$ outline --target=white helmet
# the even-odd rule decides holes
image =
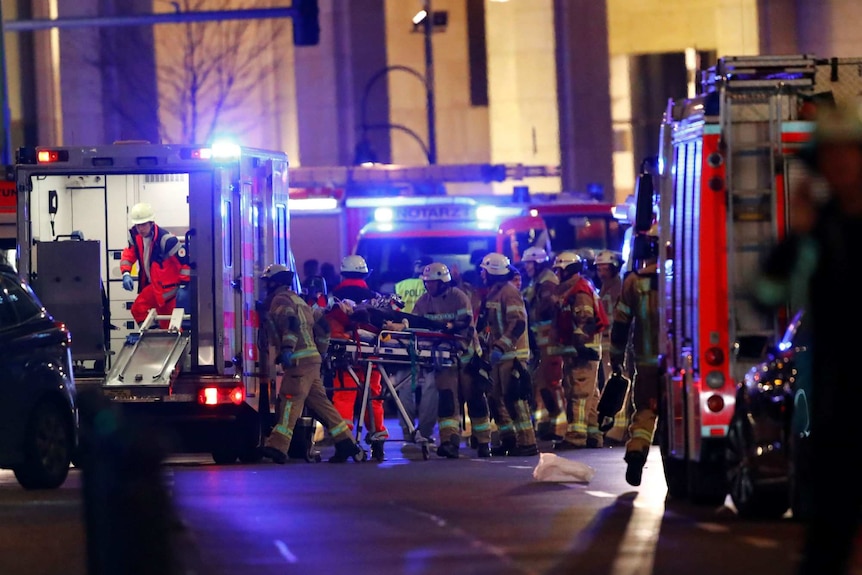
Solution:
[[[132,207],[129,213],[130,218],[133,225],[141,224],[154,221],[154,211],[151,205],[147,203],[138,203]]]
[[[288,285],[293,282],[294,273],[287,266],[280,264],[270,264],[263,272],[260,277],[262,279],[276,281]]]
[[[349,255],[344,257],[341,263],[340,270],[341,272],[345,272],[368,273],[369,271],[366,260],[361,255]]]
[[[510,262],[509,258],[502,254],[498,253],[490,253],[485,256],[481,262],[480,267],[485,270],[488,274],[498,276],[508,275],[510,272],[509,266]]]
[[[424,268],[421,278],[424,281],[430,281],[439,280],[447,283],[451,281],[451,274],[449,269],[445,264],[438,262],[433,262]]]
[[[618,269],[621,265],[620,256],[615,252],[608,250],[601,250],[597,255],[595,259],[595,264],[600,265],[604,264],[616,266]]]
[[[582,258],[576,253],[572,251],[565,251],[557,255],[552,267],[555,268],[565,269],[572,265],[578,264],[579,266],[582,262]]]
[[[544,248],[536,246],[531,246],[524,251],[522,258],[522,262],[528,262],[543,263],[549,261],[549,256]]]

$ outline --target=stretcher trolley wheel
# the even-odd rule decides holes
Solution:
[[[412,434],[412,438],[414,443],[420,447],[423,460],[429,460],[429,440],[420,434],[419,430],[415,429]]]
[[[368,453],[363,449],[360,449],[360,450],[357,454],[353,456],[353,460],[357,462],[363,462],[367,461],[368,457]]]

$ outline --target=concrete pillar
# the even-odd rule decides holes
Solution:
[[[321,37],[319,46],[295,48],[296,99],[299,139],[299,163],[303,165],[350,165],[354,163],[356,145],[362,137],[360,130],[363,119],[362,103],[364,94],[368,94],[365,120],[367,124],[384,124],[388,122],[389,106],[386,74],[382,74],[371,86],[368,82],[386,66],[385,17],[383,0],[353,0],[346,2],[335,0],[319,0]],[[391,157],[388,130],[374,130],[368,132],[367,138],[379,161],[388,162]]]
[[[606,0],[555,0],[555,24],[562,180],[562,191],[584,192],[592,182],[603,185],[605,199],[613,202],[613,138],[611,118],[607,14]]]

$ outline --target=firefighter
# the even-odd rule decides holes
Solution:
[[[170,315],[176,306],[177,296],[181,288],[185,289],[190,279],[190,271],[187,254],[184,245],[172,234],[156,225],[154,221],[154,211],[151,205],[146,203],[138,203],[133,206],[129,213],[132,225],[129,230],[128,247],[123,250],[120,264],[123,288],[128,291],[134,291],[134,283],[131,273],[134,264],[138,263],[138,294],[130,310],[135,321],[140,325],[146,318],[150,309],[155,308],[158,315]],[[169,324],[166,320],[159,323],[163,329]]]
[[[312,310],[299,295],[291,290],[294,273],[284,265],[271,264],[260,277],[265,283],[266,298],[264,305],[266,312],[265,323],[268,345],[276,350],[275,361],[282,366],[283,373],[279,394],[281,402],[277,421],[262,449],[262,455],[280,464],[285,463],[296,423],[300,417],[305,405],[317,416],[328,429],[334,441],[335,453],[328,461],[336,463],[360,455],[362,451],[352,438],[348,422],[341,416],[327,397],[321,378],[321,357],[315,339],[313,328],[315,322]]]
[[[513,274],[509,267],[510,263],[507,257],[498,253],[490,253],[484,257],[480,265],[483,281],[488,287],[477,324],[483,356],[491,363],[492,390],[488,398],[491,415],[497,424],[501,443],[491,449],[493,455],[527,456],[539,454],[531,418],[529,402],[532,394],[532,386],[526,366],[530,356],[527,331],[528,319],[522,296],[511,282]]]
[[[536,356],[532,374],[534,393],[534,424],[539,440],[559,440],[563,438],[565,425],[564,398],[562,387],[562,360],[560,355],[551,353],[549,347],[552,343],[555,295],[559,280],[552,270],[549,256],[545,249],[538,247],[531,247],[524,251],[522,260],[530,281],[523,293],[527,306],[534,351]]]
[[[369,287],[366,281],[369,271],[366,260],[361,255],[349,255],[343,258],[340,268],[342,281],[332,289],[331,295],[340,300],[348,300],[357,303],[374,299],[381,295]],[[340,369],[334,374],[333,385],[333,403],[343,418],[350,422],[351,428],[357,412],[357,402],[362,396],[356,392],[360,386],[346,370]],[[381,461],[385,458],[383,444],[390,436],[384,420],[383,399],[372,399],[369,412],[366,416],[366,424],[370,425],[373,417],[373,427],[366,439],[372,450],[372,458]],[[348,322],[342,326],[336,321],[342,314],[328,316],[334,337],[342,337],[353,340],[353,334],[347,334],[343,331],[350,326]],[[382,394],[381,376],[379,370],[372,368],[369,384],[371,396],[379,398]],[[340,332],[346,335],[335,335]]]
[[[599,291],[599,298],[608,318],[612,318],[614,309],[621,292],[623,282],[620,274],[622,263],[621,254],[608,250],[601,250],[596,257],[596,271],[601,287]],[[623,407],[614,417],[613,424],[605,433],[605,439],[621,444],[624,442],[629,422],[629,397],[627,393],[623,401]],[[606,383],[612,375],[612,365],[610,359],[610,330],[605,330],[602,334],[602,357],[600,373],[600,391],[604,390]]]
[[[444,324],[446,332],[463,337],[463,349],[455,365],[426,373],[424,378],[433,380],[438,392],[438,427],[440,440],[437,455],[454,459],[458,458],[460,443],[461,401],[459,397],[465,398],[473,436],[477,442],[477,453],[479,457],[491,457],[490,445],[491,435],[488,405],[484,387],[474,384],[466,369],[476,350],[476,337],[473,312],[469,297],[464,291],[452,285],[452,278],[449,268],[441,262],[433,262],[424,268],[421,276],[426,291],[416,303],[413,313]]]
[[[657,226],[653,225],[646,237],[644,254],[635,254],[635,268],[624,280],[620,296],[614,309],[611,339],[610,359],[614,376],[622,374],[631,329],[634,354],[633,386],[634,408],[624,459],[627,463],[626,480],[630,485],[637,486],[641,483],[643,469],[653,438],[658,416],[658,403],[660,379],[658,364],[658,342],[659,312],[657,262],[658,248]]]
[[[601,354],[601,332],[608,327],[608,320],[593,284],[581,274],[584,261],[574,251],[564,251],[556,257],[553,267],[561,282],[557,289],[557,308],[554,322],[557,342],[554,352],[563,356],[563,384],[566,397],[566,416],[567,424],[564,438],[554,444],[554,450],[566,450],[586,447],[598,448],[603,446],[603,436],[598,425],[598,370]]]

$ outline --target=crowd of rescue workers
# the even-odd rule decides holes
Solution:
[[[407,417],[399,417],[405,443],[435,446],[438,457],[457,459],[466,446],[479,458],[538,455],[541,450],[563,451],[625,445],[626,481],[638,486],[656,425],[657,370],[643,343],[655,333],[655,258],[645,258],[623,279],[619,252],[565,251],[551,258],[543,247],[528,247],[517,267],[502,253],[487,253],[476,268],[463,273],[424,256],[414,262],[413,275],[394,284],[394,293],[385,295],[372,290],[366,281],[370,272],[363,256],[349,255],[341,261],[339,282],[329,290],[315,260],[306,263],[301,284],[287,266],[273,263],[261,275],[267,297],[260,304],[262,357],[281,376],[278,417],[261,450],[264,457],[281,464],[286,462],[298,423],[304,412],[322,423],[336,448],[330,462],[365,459],[355,429],[360,415],[364,385],[370,388],[364,422],[373,460],[384,460],[384,444],[390,437],[385,420],[384,391],[378,366],[360,366],[355,355],[343,353],[346,342],[377,341],[380,332],[417,332],[429,338],[446,337],[453,344],[453,362],[396,366],[395,391]],[[634,375],[640,385],[628,385]]]

